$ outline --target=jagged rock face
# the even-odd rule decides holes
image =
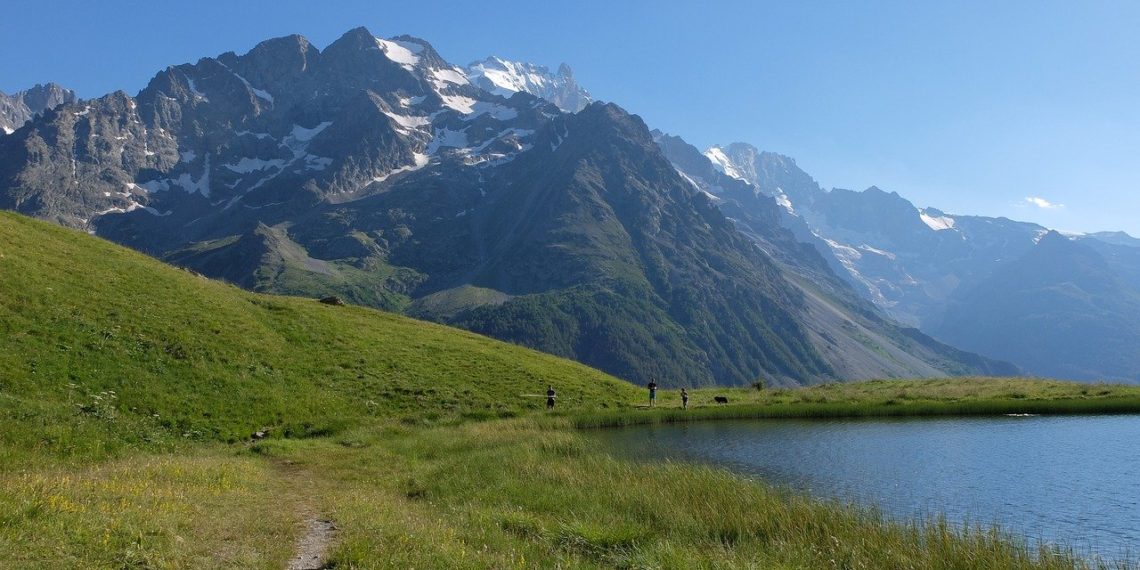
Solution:
[[[54,83],[43,85],[37,84],[32,88],[9,95],[0,92],[0,135],[9,134],[23,125],[37,115],[63,104],[76,102],[77,98],[74,92]]]
[[[822,260],[780,226],[781,207],[751,185],[708,170],[741,214],[734,224],[717,209],[713,193],[682,178],[660,151],[642,120],[613,105],[591,104],[564,68],[542,95],[579,112],[571,114],[535,95],[537,81],[523,89],[485,89],[476,84],[489,77],[447,64],[426,41],[406,36],[382,39],[359,27],[320,51],[298,35],[269,40],[243,55],[229,53],[161,70],[134,98],[122,92],[53,109],[10,136],[0,137],[0,206],[79,228],[253,290],[322,297],[332,293],[351,302],[404,312],[452,324],[585,362],[637,382],[655,378],[663,385],[745,384],[758,379],[785,384],[886,375],[937,375],[951,371],[984,369],[946,350],[893,341],[891,358],[848,363],[834,339],[892,334],[865,315],[853,333],[836,324],[848,303],[825,309],[789,281],[782,267],[794,265],[824,281],[837,281]],[[836,322],[809,326],[810,311]]]
[[[129,198],[135,193],[142,193],[132,173],[161,164],[162,156],[156,155],[155,150],[164,151],[167,156],[177,156],[176,150],[165,140],[155,137],[139,119],[138,109],[133,99],[120,91],[95,100],[57,107],[10,136],[0,138],[0,182],[5,189],[0,195],[0,206],[35,215],[75,227],[86,227],[94,217],[144,207]]]
[[[508,97],[517,92],[524,92],[550,101],[566,112],[579,112],[593,101],[588,92],[577,83],[573,76],[571,68],[565,63],[561,64],[557,73],[551,73],[547,67],[492,57],[467,65],[467,73],[472,83],[487,91]]]
[[[741,177],[726,174],[724,167],[679,137],[653,131],[654,140],[664,155],[689,183],[702,192],[734,222],[738,230],[748,236],[768,254],[785,265],[816,281],[833,282],[836,274],[826,267],[827,259],[809,245],[813,237],[804,224],[782,207],[781,203]]]
[[[435,162],[458,160],[471,164],[508,160],[528,143],[527,136],[556,108],[525,95],[507,100],[471,86],[462,71],[444,62],[426,42],[407,37],[382,40],[359,28],[338,39],[322,53],[297,35],[263,42],[245,55],[226,54],[164,69],[134,98],[118,93],[86,103],[66,105],[26,130],[4,138],[4,156],[23,156],[0,165],[0,177],[5,180],[4,207],[87,229],[103,228],[108,235],[122,237],[121,220],[101,219],[108,214],[139,210],[160,218],[141,225],[181,226],[193,221],[202,229],[188,228],[179,238],[210,235],[210,219],[234,209],[357,199],[383,190],[389,179]],[[156,238],[148,235],[140,246],[153,252]]]

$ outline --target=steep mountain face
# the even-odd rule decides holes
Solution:
[[[901,327],[882,315],[879,309],[858,294],[851,285],[837,275],[848,275],[825,241],[816,235],[803,219],[795,214],[782,190],[769,196],[718,160],[715,154],[703,154],[680,138],[655,131],[653,137],[663,153],[685,180],[711,199],[741,232],[772,257],[805,296],[804,320],[815,345],[826,352],[833,367],[842,377],[919,376],[938,375],[940,370],[961,373],[978,370],[997,375],[1013,375],[1018,373],[1017,367],[960,352],[930,338],[916,329]],[[757,162],[766,170],[784,173],[794,172],[782,158],[770,155],[781,160]],[[794,183],[796,177],[784,175]]]
[[[1020,258],[1003,265],[985,280],[953,296],[944,319],[934,333],[965,348],[1023,363],[1029,372],[1042,375],[1088,380],[1140,381],[1140,353],[1135,349],[1140,343],[1140,288],[1120,277],[1105,258],[1087,244],[1050,232],[1033,248]]]
[[[561,64],[556,73],[551,73],[547,67],[527,63],[511,61],[496,57],[491,57],[482,61],[470,63],[465,70],[471,83],[489,92],[508,98],[515,93],[524,92],[549,101],[564,111],[573,113],[580,111],[593,101],[588,92],[577,83],[573,76],[571,68],[565,63]]]
[[[1140,241],[1124,232],[1103,232],[1080,236],[1076,236],[1071,239],[1097,252],[1104,260],[1115,275],[1134,288],[1140,289]]]
[[[839,189],[825,191],[791,159],[774,153],[760,152],[748,144],[736,143],[724,148],[713,147],[705,153],[722,172],[754,184],[762,193],[774,197],[791,214],[782,223],[799,229],[798,237],[814,246],[860,293],[903,323],[927,328],[940,319],[948,298],[960,287],[979,283],[1004,262],[1015,259],[1031,249],[1047,230],[1039,225],[1000,218],[949,215],[935,208],[920,209],[897,194],[872,187],[861,192]]]
[[[231,53],[165,69],[135,98],[121,93],[51,111],[31,129],[3,139],[0,148],[6,158],[0,166],[6,208],[93,230],[152,252],[165,249],[170,243],[212,236],[216,218],[253,227],[251,210],[303,208],[320,201],[346,201],[383,191],[393,181],[432,162],[457,161],[471,165],[507,160],[524,148],[534,128],[558,109],[525,95],[508,101],[470,85],[462,71],[442,61],[426,42],[407,37],[383,40],[357,28],[320,52],[298,35],[264,42],[242,57]],[[107,215],[139,210],[154,219],[131,217],[110,219]],[[159,231],[128,235],[123,232],[152,229]]]
[[[812,248],[812,241],[820,241],[800,218],[792,214],[786,197],[769,195],[743,177],[729,175],[714,156],[705,155],[679,137],[653,131],[654,139],[664,155],[687,181],[714,202],[736,226],[738,230],[748,236],[767,253],[804,276],[834,287],[836,276],[845,274],[826,248]]]
[[[0,92],[0,130],[5,134],[10,134],[37,115],[63,104],[74,103],[77,99],[74,92],[54,83],[43,85],[37,84],[32,88],[9,95]]]
[[[988,371],[994,363],[962,353],[886,322],[874,312],[825,291],[844,287],[820,257],[778,225],[779,207],[746,183],[721,180],[741,206],[735,223],[666,160],[641,120],[612,105],[592,104],[573,114],[521,90],[488,91],[476,85],[488,77],[446,63],[426,41],[404,36],[384,40],[359,27],[320,51],[299,35],[268,40],[244,55],[230,53],[164,69],[136,97],[121,93],[53,109],[10,136],[0,137],[0,206],[81,228],[183,266],[260,291],[305,295],[339,294],[348,300],[445,322],[571,358],[638,382],[656,377],[662,385],[745,384],[759,379],[782,384],[853,378]]]
[[[1133,347],[1136,339],[1136,304],[1140,282],[1140,241],[1122,232],[1104,232],[1067,238],[1036,225],[999,218],[951,215],[934,208],[919,209],[901,196],[872,187],[860,193],[842,189],[824,190],[789,158],[759,151],[747,144],[735,143],[726,147],[712,147],[703,154],[723,177],[746,181],[784,208],[780,223],[817,249],[824,259],[862,295],[902,322],[913,324],[952,344],[994,358],[1012,361],[1034,374],[1084,380],[1101,379],[1140,381]],[[727,185],[720,182],[707,188],[720,199]],[[690,166],[673,160],[678,169],[686,171]]]

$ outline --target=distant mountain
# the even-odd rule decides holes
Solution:
[[[9,95],[0,92],[0,130],[5,134],[10,134],[38,114],[66,103],[73,103],[77,101],[75,93],[54,83],[43,85],[37,84],[32,88]]]
[[[939,319],[950,295],[960,287],[981,281],[1004,262],[1017,258],[1032,248],[1047,230],[1039,225],[1000,218],[952,215],[935,208],[920,209],[898,194],[872,187],[860,192],[842,189],[824,190],[790,158],[758,150],[741,142],[724,147],[712,147],[706,153],[721,171],[755,185],[763,193],[776,199],[790,214],[783,222],[791,227],[800,227],[800,239],[813,244],[864,296],[902,322],[922,328]]]
[[[593,101],[589,93],[575,81],[570,67],[564,63],[560,65],[556,73],[551,73],[547,67],[527,63],[511,61],[496,57],[491,57],[481,61],[472,63],[466,67],[467,75],[471,83],[489,92],[508,98],[518,92],[528,93],[551,102],[564,111],[573,113],[580,111]]]
[[[985,280],[955,294],[950,302],[943,321],[931,332],[962,347],[1021,363],[1029,373],[1085,380],[1140,381],[1140,288],[1120,277],[1102,255],[1084,243],[1050,232],[1033,248],[1021,257],[1003,265]]]
[[[1125,246],[1129,247],[1140,248],[1140,240],[1122,231],[1105,231],[1088,234],[1084,237],[1097,240],[1108,244]]]
[[[851,293],[817,253],[779,225],[777,204],[739,180],[723,194],[741,206],[734,222],[665,158],[643,121],[612,104],[593,103],[572,114],[524,89],[482,88],[492,64],[466,70],[444,61],[427,42],[407,35],[383,40],[358,27],[320,51],[299,35],[267,40],[244,55],[229,53],[163,69],[135,97],[122,92],[49,110],[25,128],[0,139],[0,206],[77,227],[169,261],[259,291],[314,296],[336,294],[356,302],[443,322],[568,357],[640,383],[655,377],[664,385],[746,384],[760,379],[778,385],[886,376],[930,376],[1015,369],[946,346],[888,321]]]
[[[817,335],[817,346],[827,346],[834,367],[842,377],[874,377],[878,375],[930,375],[936,373],[924,368],[931,362],[943,362],[938,367],[964,373],[970,368],[996,375],[1018,374],[1017,367],[966,354],[939,343],[916,329],[900,326],[886,317],[840,276],[848,273],[829,247],[792,209],[788,198],[782,191],[766,194],[729,166],[726,173],[725,164],[713,153],[702,153],[679,137],[654,131],[654,139],[665,156],[686,181],[716,204],[740,232],[751,239],[778,264],[805,296],[805,318],[808,330]],[[785,173],[793,190],[815,184],[806,174],[796,185],[794,162],[777,155],[767,155],[778,160],[756,162],[763,170],[750,170],[750,176],[763,171]],[[965,361],[972,363],[965,367],[955,364]],[[747,151],[747,147],[739,146],[732,150]]]
[[[1133,338],[1134,302],[1140,289],[1140,241],[1122,232],[1103,232],[1067,238],[1038,225],[1006,219],[948,214],[936,208],[918,208],[898,194],[872,187],[860,192],[840,189],[824,190],[788,157],[760,151],[742,142],[706,150],[704,155],[721,176],[747,182],[784,208],[779,224],[792,230],[801,241],[813,245],[822,257],[862,295],[892,316],[964,349],[1015,363],[1035,374],[1065,378],[1140,381],[1128,344]],[[706,188],[720,199],[728,185],[721,183]],[[675,166],[684,173],[688,167],[674,159]]]

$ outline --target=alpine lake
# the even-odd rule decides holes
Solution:
[[[616,455],[642,461],[683,461],[710,464],[798,493],[879,511],[891,519],[906,521],[943,517],[951,524],[999,528],[1034,545],[1044,543],[1105,562],[1136,561],[1140,545],[1140,415],[1105,416],[1012,416],[950,419],[738,420],[674,423],[596,430],[596,437]]]

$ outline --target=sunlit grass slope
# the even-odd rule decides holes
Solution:
[[[560,393],[559,407],[566,410],[618,406],[630,401],[634,387],[582,365],[457,330],[358,307],[322,305],[311,299],[263,296],[205,279],[96,238],[9,213],[0,213],[0,443],[1,455],[35,448],[55,456],[101,456],[127,445],[162,448],[184,440],[238,441],[263,428],[280,435],[319,435],[378,418],[429,423],[457,418],[509,416],[544,405],[542,398],[530,397],[554,383]]]

